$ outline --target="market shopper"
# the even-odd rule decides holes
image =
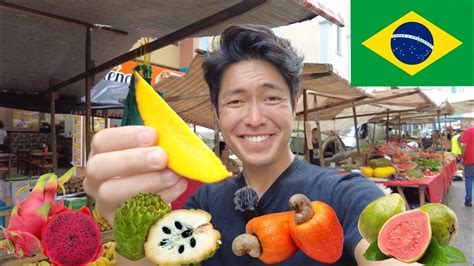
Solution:
[[[314,164],[320,166],[319,149],[319,143],[318,130],[317,128],[313,128],[311,132],[312,148],[313,149],[309,149],[309,160],[311,164]]]
[[[462,148],[459,142],[459,137],[460,139],[462,131],[463,130],[459,129],[457,130],[455,135],[451,137],[451,153],[452,153],[456,156],[457,162],[460,162],[462,153]]]
[[[6,140],[8,136],[7,132],[4,128],[4,125],[2,120],[0,120],[0,152],[7,152],[7,147],[5,143],[5,139]]]
[[[464,166],[464,174],[466,194],[465,195],[465,201],[464,205],[467,207],[472,207],[472,192],[474,173],[474,126],[470,126],[462,135],[459,140],[463,143],[462,150],[461,162]]]
[[[259,25],[232,26],[225,30],[220,39],[220,48],[208,54],[203,65],[206,80],[209,86],[211,99],[222,134],[226,143],[243,163],[243,171],[235,178],[231,178],[219,183],[203,185],[190,199],[184,207],[204,209],[212,214],[213,223],[222,235],[222,244],[218,250],[204,265],[262,265],[259,260],[248,256],[236,257],[231,250],[232,239],[245,231],[247,216],[235,209],[233,198],[236,191],[245,186],[251,186],[260,196],[256,210],[259,215],[289,210],[288,201],[291,195],[298,193],[306,194],[310,199],[324,201],[334,208],[344,230],[344,255],[335,265],[387,265],[388,261],[378,262],[367,262],[362,255],[369,245],[358,232],[357,223],[359,215],[368,203],[383,195],[380,189],[368,180],[357,174],[341,176],[334,171],[318,167],[296,158],[291,151],[288,143],[290,139],[303,63],[301,58],[286,40],[276,37],[270,29]],[[129,197],[139,192],[157,192],[167,201],[172,201],[186,189],[186,180],[167,169],[167,154],[162,148],[154,146],[159,136],[151,127],[131,126],[102,130],[94,137],[84,187],[88,194],[96,199],[98,209],[111,223],[116,208]],[[321,265],[299,251],[282,264],[286,265]],[[131,262],[119,257],[119,265],[147,265],[148,261]],[[390,260],[394,265],[399,262]]]
[[[230,154],[230,151],[224,141],[220,141],[219,144],[219,150],[218,155],[226,169],[234,175],[238,174],[240,171],[240,169],[236,163],[229,158]]]

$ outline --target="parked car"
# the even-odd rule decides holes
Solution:
[[[337,163],[350,157],[352,153],[357,150],[354,148],[348,148],[344,143],[339,136],[329,136],[323,139],[322,148],[326,165],[328,165],[332,162]],[[290,142],[290,148],[294,154],[298,155],[303,156],[304,152],[304,136],[299,136],[295,134],[291,137]]]

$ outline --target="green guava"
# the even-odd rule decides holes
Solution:
[[[447,206],[442,204],[436,203],[430,203],[423,205],[420,209],[428,214],[430,218],[430,223],[432,230],[432,234],[437,240],[440,245],[448,245],[455,236],[458,230],[458,220],[454,211]]]
[[[418,261],[425,253],[430,243],[432,235],[431,233],[430,220],[428,214],[420,210],[416,209],[398,214],[392,217],[384,224],[379,233],[378,238],[378,246],[381,252],[388,256],[393,257],[401,261],[409,263]]]
[[[358,221],[358,227],[359,231],[364,239],[371,243],[377,239],[380,230],[386,221],[395,215],[406,211],[405,202],[399,193],[394,193],[380,198],[368,204],[361,214]]]

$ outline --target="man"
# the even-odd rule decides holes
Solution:
[[[231,250],[231,243],[236,236],[244,232],[248,218],[234,207],[233,197],[236,190],[249,185],[259,194],[259,200],[256,209],[259,215],[289,210],[288,199],[295,193],[306,194],[312,201],[319,200],[333,206],[344,229],[344,252],[342,258],[334,265],[387,265],[387,261],[376,263],[366,262],[362,255],[369,245],[360,235],[357,228],[358,217],[366,205],[384,194],[374,184],[359,175],[338,176],[334,170],[322,169],[294,157],[288,144],[290,138],[303,63],[301,58],[286,40],[276,37],[271,30],[265,27],[247,25],[243,26],[232,26],[225,30],[220,39],[221,48],[208,54],[203,66],[206,80],[210,88],[210,95],[223,137],[226,143],[243,163],[243,170],[238,176],[216,184],[204,184],[190,199],[184,207],[204,209],[212,214],[213,223],[222,235],[222,244],[218,250],[204,265],[263,265],[259,260],[248,256],[236,257]],[[187,181],[166,168],[167,156],[162,148],[154,146],[159,136],[155,131],[147,127],[133,126],[100,131],[94,138],[92,152],[87,165],[87,176],[83,184],[87,193],[95,198],[100,212],[111,222],[116,208],[129,197],[139,192],[157,192],[167,201],[171,201],[185,190]],[[281,265],[321,265],[299,251]],[[131,262],[119,257],[119,265],[148,265],[146,260]]]
[[[309,160],[311,164],[320,165],[319,152],[319,144],[318,139],[317,128],[313,128],[311,132],[312,134],[312,139],[311,137],[313,149],[309,149]]]
[[[465,188],[466,192],[465,197],[465,201],[464,205],[467,207],[472,207],[472,185],[474,174],[474,126],[470,126],[459,139],[464,145],[462,147],[461,164],[465,165],[464,166],[464,170]]]

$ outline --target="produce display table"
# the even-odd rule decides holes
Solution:
[[[453,176],[456,172],[456,161],[451,161],[443,167],[436,175],[430,176],[426,176],[422,178],[414,180],[389,180],[383,181],[380,179],[371,179],[377,183],[381,183],[387,187],[391,186],[396,188],[398,193],[405,198],[403,191],[406,187],[418,188],[419,196],[419,200],[420,206],[424,205],[426,201],[425,198],[425,193],[427,193],[431,203],[441,203],[443,200],[445,194],[446,194],[453,179]]]

